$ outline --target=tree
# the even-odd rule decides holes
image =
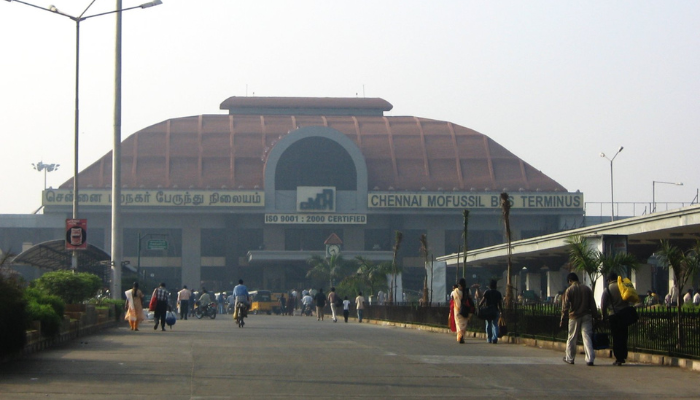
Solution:
[[[355,260],[357,264],[357,269],[354,275],[346,278],[349,281],[353,281],[357,286],[362,285],[368,288],[370,295],[374,295],[375,290],[381,290],[387,288],[387,275],[391,274],[392,270],[392,264],[387,262],[376,264],[372,261],[361,256],[356,256]],[[358,286],[356,292],[361,291]]]
[[[307,273],[306,277],[317,279],[322,282],[326,281],[329,282],[329,287],[334,286],[334,281],[339,281],[346,276],[347,263],[341,255],[333,255],[329,258],[325,258],[317,255],[315,255],[306,261],[312,268]]]
[[[424,280],[423,295],[423,304],[428,304],[428,302],[432,303],[432,286],[433,270],[433,266],[429,259],[429,247],[426,234],[421,234],[419,240],[421,245],[420,250],[424,257],[424,263],[426,268],[430,262],[430,276],[431,280],[430,289],[428,289],[427,274],[427,268],[426,273]]]
[[[674,277],[674,285],[678,297],[677,318],[677,330],[678,338],[677,347],[684,346],[684,339],[682,333],[681,315],[682,299],[681,294],[684,286],[690,277],[695,275],[700,269],[700,241],[696,241],[694,245],[685,252],[676,246],[671,245],[668,240],[662,240],[660,244],[660,249],[655,253],[659,258],[660,263],[665,267],[671,267]]]
[[[101,288],[102,283],[99,277],[90,273],[73,272],[64,270],[47,273],[32,283],[39,289],[49,294],[55,295],[62,299],[66,304],[76,304],[84,301],[96,295],[97,291]]]
[[[463,212],[463,221],[464,223],[462,235],[463,243],[463,258],[462,277],[465,278],[468,247],[468,230],[469,214],[469,210],[464,209]]]
[[[511,274],[512,268],[512,256],[511,233],[510,220],[509,218],[511,205],[509,196],[506,192],[500,193],[500,206],[501,206],[507,243],[507,284],[505,300],[506,306],[507,308],[511,308],[513,304],[513,297],[514,299]]]
[[[0,254],[0,360],[4,357],[21,351],[24,347],[26,343],[26,334],[25,329],[27,322],[26,304],[23,300],[23,289],[16,275],[11,273],[9,267],[6,267],[14,256],[10,251]]]
[[[566,239],[566,242],[569,247],[569,261],[573,270],[587,274],[592,285],[593,292],[595,292],[596,283],[599,276],[600,276],[601,254],[595,249],[590,246],[588,240],[582,236],[573,236]]]
[[[627,268],[635,269],[639,266],[636,259],[633,255],[626,253],[618,253],[610,255],[605,255],[596,249],[591,247],[587,239],[582,236],[573,236],[565,240],[569,247],[569,261],[574,270],[582,272],[588,275],[594,294],[595,292],[597,280],[602,276],[604,277],[613,272],[623,276],[627,275]]]
[[[395,242],[393,248],[392,271],[392,277],[390,291],[389,296],[390,302],[395,303],[396,301],[396,285],[397,287],[396,278],[397,273],[398,275],[397,259],[397,255],[400,248],[401,243],[403,239],[403,234],[399,231],[395,231]]]

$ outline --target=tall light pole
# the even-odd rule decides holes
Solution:
[[[76,23],[75,78],[75,95],[74,118],[74,165],[73,188],[73,202],[72,219],[78,219],[79,191],[78,179],[79,169],[79,70],[80,27],[80,23],[85,20],[90,18],[117,13],[121,16],[121,12],[138,8],[148,8],[157,5],[162,4],[162,0],[154,0],[137,6],[121,9],[121,1],[118,1],[118,7],[116,10],[84,16],[88,9],[93,5],[96,0],[92,0],[79,16],[74,16],[61,12],[58,8],[52,5],[47,8],[42,7],[20,0],[5,0],[9,2],[15,2],[63,16],[72,20]],[[73,250],[72,259],[72,268],[77,269],[78,265],[77,252]],[[122,20],[118,19],[119,28],[118,33],[121,34],[120,26]],[[121,65],[119,67],[119,79],[121,79]],[[118,38],[118,47],[121,46],[120,38]],[[115,118],[117,113],[115,100]],[[115,120],[115,135],[117,125]],[[121,95],[119,95],[119,103],[121,100]],[[113,203],[116,200],[113,195]],[[119,131],[121,123],[119,120]],[[119,58],[118,63],[122,62]],[[119,118],[121,118],[120,113],[119,109]],[[115,198],[119,200],[120,196]],[[120,48],[118,51],[120,56]]]
[[[600,157],[608,159],[610,163],[610,175],[611,195],[611,221],[614,221],[614,196],[613,173],[613,162],[619,153],[623,150],[623,146],[620,146],[619,148],[612,158],[608,158],[603,152],[600,153]]]
[[[653,181],[652,184],[652,189],[653,187],[652,194],[653,194],[652,201],[652,212],[656,212],[655,189],[655,185],[658,183],[659,184],[668,184],[672,185],[683,186],[683,182],[675,182],[657,181]]]
[[[39,172],[43,171],[44,173],[44,190],[46,190],[47,186],[47,172],[52,172],[56,170],[57,170],[60,165],[61,164],[46,164],[42,162],[44,161],[41,161],[36,164],[32,163],[33,168]]]

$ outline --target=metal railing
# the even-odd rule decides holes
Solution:
[[[615,219],[632,217],[646,215],[656,212],[660,212],[674,210],[697,204],[697,199],[690,202],[658,202],[654,203],[650,202],[614,202],[614,209]],[[585,215],[589,217],[595,217],[599,216],[604,218],[608,223],[611,215],[611,202],[585,202],[584,209]],[[654,212],[654,206],[656,209]]]
[[[628,346],[629,351],[686,358],[700,359],[700,309],[687,308],[681,311],[681,322],[683,337],[683,345],[678,343],[678,315],[676,309],[663,306],[638,308],[639,322],[629,327]],[[537,339],[565,342],[567,337],[566,328],[560,328],[561,307],[553,304],[533,304],[529,305],[517,305],[512,309],[505,312],[509,335]],[[369,306],[365,311],[365,318],[370,319],[448,328],[449,309],[448,305],[427,306],[423,307],[416,303],[400,303],[396,305]],[[484,322],[477,318],[471,318],[467,330],[474,332],[481,332],[485,330]],[[610,333],[608,324],[604,323],[597,329],[601,332]]]

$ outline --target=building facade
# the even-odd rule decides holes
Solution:
[[[380,98],[283,98],[231,97],[219,105],[229,113],[172,118],[138,131],[122,141],[122,195],[121,220],[124,258],[145,277],[167,282],[169,287],[208,285],[211,290],[228,289],[241,277],[252,287],[279,290],[306,287],[307,260],[312,254],[326,255],[326,240],[334,233],[340,240],[339,251],[346,259],[361,256],[377,261],[392,260],[395,231],[402,231],[404,238],[398,257],[403,269],[403,291],[414,294],[423,287],[424,258],[420,253],[419,236],[427,234],[431,254],[436,257],[461,250],[465,208],[468,212],[468,248],[474,249],[504,242],[499,194],[509,192],[514,240],[571,229],[583,219],[583,194],[571,192],[483,134],[453,123],[412,116],[384,116],[393,106]],[[5,249],[29,246],[64,236],[64,219],[70,217],[73,195],[71,179],[57,189],[46,189],[42,195],[44,215],[5,216],[0,223],[0,246]],[[80,172],[80,218],[88,219],[88,243],[109,252],[111,215],[111,152]]]

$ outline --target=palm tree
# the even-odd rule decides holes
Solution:
[[[329,281],[329,287],[332,287],[335,280],[339,280],[345,277],[345,270],[347,266],[347,262],[339,255],[333,255],[329,258],[325,258],[314,254],[307,262],[312,268],[307,272],[306,277],[318,279],[320,281]]]
[[[678,325],[677,330],[678,338],[677,347],[682,347],[684,340],[682,333],[681,315],[682,299],[681,294],[684,286],[689,278],[695,275],[700,268],[700,241],[696,241],[694,245],[688,250],[684,252],[676,246],[671,245],[668,240],[662,240],[659,249],[656,253],[662,265],[671,268],[674,276],[674,286],[678,295],[677,319]]]
[[[358,267],[354,275],[347,278],[368,287],[370,291],[370,295],[374,295],[375,290],[381,290],[387,288],[387,275],[392,274],[392,264],[387,262],[376,264],[372,261],[361,256],[356,256],[355,261]]]
[[[399,272],[398,273],[397,260],[397,254],[400,248],[401,243],[403,238],[402,232],[396,230],[395,235],[395,241],[393,249],[392,272],[392,277],[389,298],[392,303],[396,303],[396,276]]]
[[[423,296],[423,304],[428,304],[428,300],[432,304],[432,281],[433,273],[432,264],[430,264],[431,270],[431,275],[430,273],[431,281],[430,290],[428,289],[427,274],[427,268],[426,271],[426,275],[424,279]],[[421,234],[419,240],[421,245],[420,250],[424,257],[425,265],[427,267],[429,260],[429,247],[426,234]]]
[[[513,288],[511,279],[512,263],[511,229],[509,217],[511,205],[508,194],[504,192],[500,194],[500,203],[502,211],[507,242],[507,286],[505,299],[506,307],[511,309],[513,302]]]
[[[464,279],[465,274],[467,258],[468,244],[468,232],[469,210],[464,209],[463,212],[463,216],[464,226],[462,235],[463,241],[463,259],[462,276]]]
[[[600,275],[600,268],[602,261],[600,252],[590,246],[588,240],[582,236],[574,236],[567,238],[565,242],[569,245],[569,262],[573,270],[585,273],[589,278],[593,290],[595,293],[596,282]]]
[[[582,236],[573,236],[565,240],[569,247],[569,261],[574,270],[582,272],[588,275],[593,292],[595,293],[597,280],[602,276],[607,276],[609,273],[614,272],[622,276],[627,275],[627,268],[635,269],[639,266],[636,259],[633,255],[626,253],[618,253],[611,255],[605,255],[590,246],[588,240]]]

